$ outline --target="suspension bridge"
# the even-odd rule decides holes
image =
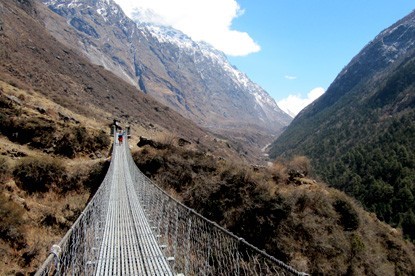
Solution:
[[[257,248],[172,198],[138,170],[135,164],[128,146],[128,140],[124,136],[124,143],[119,143],[114,139],[111,163],[104,179],[94,196],[58,245],[53,245],[50,254],[35,275],[187,275],[307,275],[291,267]]]

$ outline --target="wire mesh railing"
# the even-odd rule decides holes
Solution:
[[[165,255],[170,262],[170,266],[175,274],[192,275],[307,275],[306,273],[300,272],[262,251],[240,238],[177,201],[156,185],[140,171],[134,162],[130,151],[127,149],[127,161],[139,200],[144,209],[155,234],[158,238]]]
[[[123,159],[116,162],[123,162],[130,174],[138,203],[143,210],[148,224],[171,270],[174,275],[308,275],[300,272],[257,248],[177,201],[156,185],[140,171],[134,162],[126,140],[122,146],[114,146],[113,155],[115,150],[124,150]],[[80,216],[59,244],[53,247],[51,253],[36,275],[91,275],[96,273],[97,254],[102,244],[102,234],[109,205],[110,189],[114,176],[114,165],[113,159],[107,174],[99,189]]]
[[[59,243],[51,247],[51,252],[43,264],[34,275],[92,275],[95,269],[94,264],[102,239],[102,234],[105,222],[106,213],[108,213],[109,193],[114,174],[113,174],[115,163],[111,162],[109,168],[103,181],[93,197],[77,219]],[[115,151],[115,147],[113,147],[113,152]]]

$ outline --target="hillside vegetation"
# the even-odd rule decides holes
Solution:
[[[146,145],[134,154],[134,158],[140,169],[162,187],[185,204],[271,254],[300,270],[315,274],[338,275],[344,274],[359,275],[387,275],[400,274],[407,275],[415,273],[415,249],[413,244],[404,241],[400,232],[381,222],[375,216],[364,211],[361,206],[345,194],[307,177],[311,168],[307,158],[297,156],[285,164],[277,162],[270,168],[243,165],[178,146],[169,142],[165,147],[156,148]]]
[[[157,102],[102,68],[88,63],[79,52],[58,42],[44,28],[46,13],[54,19],[54,26],[63,26],[67,22],[54,16],[46,7],[37,1],[11,1],[0,2],[0,218],[0,275],[32,274],[45,259],[52,244],[58,243],[68,229],[79,215],[99,184],[106,169],[109,146],[109,124],[115,118],[130,124],[132,131],[151,137],[162,135],[174,135],[179,136],[211,153],[243,160],[234,148],[244,152],[242,148],[233,145],[232,141],[220,141],[177,113]],[[71,30],[67,29],[65,35],[71,36]]]
[[[88,200],[94,193],[104,176],[109,162],[106,159],[110,149],[110,137],[108,131],[104,132],[102,127],[50,101],[35,93],[29,93],[0,81],[0,243],[0,275],[30,274],[34,272],[46,257],[52,244],[58,243],[65,233],[81,213]],[[45,109],[36,106],[40,99]]]
[[[402,229],[405,237],[415,242],[415,73],[415,52],[413,41],[415,30],[415,13],[412,13],[378,36],[361,51],[341,73],[322,97],[302,111],[292,124],[272,145],[270,155],[274,158],[287,158],[294,155],[305,155],[311,159],[316,175],[331,186],[342,190],[359,200],[366,210],[373,212],[382,220],[395,227]],[[394,45],[394,50],[388,51],[386,45]]]
[[[57,243],[79,215],[101,181],[109,162],[107,158],[110,151],[108,124],[117,117],[131,124],[133,136],[130,141],[135,148],[136,134],[151,137],[164,137],[159,148],[147,146],[137,151],[134,158],[141,169],[175,197],[215,221],[298,269],[316,274],[397,275],[415,273],[414,245],[404,240],[400,232],[381,222],[372,214],[367,213],[350,197],[309,178],[310,164],[307,158],[296,156],[285,163],[275,163],[272,168],[246,166],[246,150],[243,146],[213,136],[176,113],[135,89],[99,66],[91,65],[74,49],[62,45],[44,29],[44,16],[59,26],[66,26],[64,21],[47,13],[47,8],[31,0],[9,0],[0,3],[0,173],[0,275],[32,274],[44,260],[52,244]],[[65,29],[65,34],[74,37],[71,29]]]

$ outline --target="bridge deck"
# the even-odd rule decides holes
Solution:
[[[161,250],[146,218],[142,207],[139,202],[128,167],[124,146],[116,145],[114,158],[115,164],[112,185],[110,188],[110,197],[107,214],[103,231],[102,243],[99,249],[99,255],[96,268],[96,275],[172,275],[166,260]]]
[[[133,160],[126,139],[122,146],[114,142],[111,163],[106,176],[94,196],[60,242],[52,246],[51,253],[36,273],[36,276],[55,275],[214,275],[308,275],[298,271],[255,247],[175,200],[154,184],[140,172]]]

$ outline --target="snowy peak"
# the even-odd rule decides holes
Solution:
[[[225,54],[206,43],[193,41],[190,37],[179,31],[172,28],[139,21],[133,21],[124,14],[118,5],[111,0],[42,0],[50,9],[64,17],[70,26],[76,30],[78,41],[67,38],[63,33],[57,38],[67,44],[77,47],[94,63],[100,65],[176,111],[204,127],[228,136],[230,130],[237,132],[236,137],[249,137],[249,141],[266,138],[268,143],[273,135],[278,135],[293,119],[280,109],[268,93],[229,63]]]
[[[110,0],[53,0],[43,0],[44,5],[45,4],[54,11],[60,14],[64,11],[69,12],[82,11],[83,13],[87,13],[91,16],[95,14],[100,15],[105,22],[121,22],[125,21],[127,17],[125,15],[122,10],[114,1]]]
[[[173,44],[182,49],[190,49],[190,50],[198,48],[198,44],[189,37],[183,33],[178,30],[169,27],[158,25],[151,24],[147,23],[137,23],[138,28],[146,31],[155,38],[156,38],[159,43],[168,43]]]
[[[161,43],[169,43],[176,46],[183,51],[193,55],[195,64],[210,62],[212,66],[216,66],[235,83],[234,84],[242,90],[247,90],[254,98],[257,104],[267,113],[272,110],[282,114],[284,112],[280,110],[275,101],[269,94],[258,85],[251,81],[246,74],[240,71],[230,64],[225,54],[204,41],[194,42],[190,37],[179,31],[170,27],[156,25],[147,23],[143,24],[138,23],[139,28],[144,28]],[[201,55],[205,58],[200,58]]]
[[[383,51],[383,56],[387,62],[392,63],[407,53],[409,49],[413,48],[415,41],[415,13],[411,13],[411,14],[399,21],[395,24],[389,28],[380,33],[374,40],[374,42],[378,41],[381,43],[381,47]]]

